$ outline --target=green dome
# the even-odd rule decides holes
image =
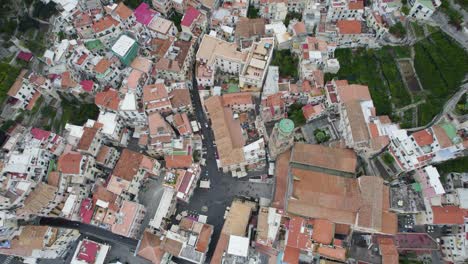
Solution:
[[[279,123],[279,129],[280,129],[282,133],[288,134],[292,132],[294,129],[294,122],[292,120],[288,119],[282,119]]]

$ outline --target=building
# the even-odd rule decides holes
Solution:
[[[98,243],[87,239],[83,239],[83,240],[79,242],[76,250],[71,261],[71,264],[91,264],[89,263],[98,264],[103,264],[107,255],[108,251],[110,250],[110,246],[103,244]]]
[[[274,160],[278,155],[286,151],[291,148],[294,142],[294,122],[289,119],[283,119],[279,122],[275,123],[275,125],[270,136],[269,143],[269,150],[270,158]]]
[[[235,36],[236,42],[240,47],[248,46],[247,43],[258,41],[260,38],[265,36],[265,18],[259,18],[251,19],[244,17],[240,17],[236,24],[234,36]]]
[[[331,0],[329,6],[327,16],[327,21],[350,20],[364,20],[364,0]]]
[[[81,236],[77,230],[67,230],[54,228],[46,226],[37,226],[27,225],[20,228],[13,239],[6,241],[7,247],[2,247],[0,250],[0,254],[20,257],[32,262],[38,260],[39,258],[44,259],[54,259],[64,257],[73,243]]]
[[[242,92],[252,92],[258,96],[259,96],[266,76],[268,67],[272,58],[273,51],[274,47],[274,42],[273,38],[262,38],[259,42],[255,42],[251,47],[245,64],[239,76],[239,85]]]
[[[439,0],[411,0],[408,2],[411,7],[410,11],[408,16],[418,19],[426,20],[429,19],[436,10],[441,4],[442,2]]]
[[[107,186],[107,190],[115,194],[120,196],[125,200],[136,200],[140,188],[143,181],[149,174],[158,176],[160,165],[156,160],[139,153],[124,149],[112,173]]]
[[[205,100],[205,108],[210,119],[211,127],[213,130],[219,156],[218,163],[218,167],[222,169],[226,172],[229,171],[235,171],[245,169],[246,164],[248,163],[244,154],[244,150],[245,140],[243,136],[239,120],[234,118],[232,108],[224,106],[222,97],[218,96],[214,96]]]
[[[234,200],[231,205],[229,212],[224,223],[223,227],[210,263],[222,263],[226,261],[226,259],[235,258],[239,261],[246,260],[249,246],[249,238],[246,236],[248,224],[253,210],[256,210],[257,205],[255,203],[248,201]]]
[[[326,219],[334,223],[350,225],[355,230],[374,233],[395,234],[397,230],[397,219],[396,214],[389,212],[389,187],[383,184],[383,179],[372,176],[362,176],[356,179],[338,176],[339,172],[349,171],[354,166],[347,161],[350,157],[337,153],[345,150],[320,147],[323,151],[313,155],[312,148],[318,147],[307,147],[303,144],[296,144],[292,152],[289,180],[289,190],[286,196],[286,211],[292,214],[312,218]],[[308,159],[322,168],[309,166],[305,167],[304,159]],[[296,165],[297,159],[304,163]],[[332,160],[335,165],[330,167]],[[334,156],[328,156],[331,152]],[[344,166],[350,166],[347,170]],[[298,152],[303,154],[298,156]]]
[[[215,73],[218,69],[222,72],[234,75],[239,75],[244,65],[248,55],[247,52],[238,51],[238,46],[234,43],[230,43],[206,34],[203,38],[196,55],[197,67],[196,72],[198,84],[204,87],[206,86],[213,87],[214,83]]]
[[[129,66],[138,54],[138,46],[137,42],[133,39],[126,35],[121,35],[114,44],[111,49],[113,53],[117,56],[124,65]]]
[[[158,77],[163,79],[182,82],[186,80],[190,74],[189,67],[192,66],[193,61],[194,57],[194,44],[192,41],[188,41],[180,39],[176,39],[171,45],[168,49],[164,56],[158,60],[158,61],[154,66]]]
[[[133,202],[127,201],[123,201],[119,211],[115,217],[115,223],[112,225],[111,230],[114,233],[123,236],[132,238],[136,238],[140,229],[142,221],[146,212],[146,210],[144,206],[140,204]]]

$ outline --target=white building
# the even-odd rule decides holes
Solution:
[[[439,0],[410,0],[408,1],[411,7],[409,14],[409,16],[417,19],[421,19],[425,20],[430,18],[437,8],[441,5],[441,1]]]

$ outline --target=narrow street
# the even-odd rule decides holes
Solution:
[[[199,95],[195,78],[195,68],[192,74],[193,77],[191,94],[194,111],[197,119],[201,126],[201,131],[203,135],[203,145],[206,149],[206,153],[204,156],[206,159],[206,166],[202,168],[201,177],[208,177],[211,182],[211,189],[204,189],[196,188],[190,202],[186,204],[180,201],[177,206],[177,213],[184,211],[189,211],[208,216],[207,223],[214,226],[214,233],[212,237],[207,256],[207,263],[210,260],[216,246],[224,221],[224,215],[226,207],[230,205],[233,199],[237,196],[243,196],[257,198],[263,197],[271,199],[272,195],[273,185],[264,183],[257,183],[249,182],[247,177],[241,179],[233,178],[231,175],[218,170],[215,155],[214,138],[212,130],[205,126],[207,119],[204,113]]]

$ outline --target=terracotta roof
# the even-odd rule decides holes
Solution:
[[[379,237],[377,240],[379,245],[380,253],[382,256],[382,263],[385,264],[395,264],[399,263],[398,260],[399,255],[397,249],[397,248],[393,239],[389,237]]]
[[[138,56],[132,61],[132,62],[130,66],[134,69],[139,71],[145,73],[149,74],[151,70],[152,66],[152,62],[150,59]]]
[[[170,101],[172,105],[173,108],[180,108],[185,106],[186,107],[190,107],[192,104],[190,93],[189,89],[175,89],[170,92]]]
[[[150,137],[154,137],[160,135],[168,136],[172,135],[173,131],[172,128],[165,120],[161,115],[161,114],[157,112],[154,112],[148,115],[148,123],[150,135]]]
[[[96,162],[104,164],[107,156],[108,155],[111,148],[107,146],[103,145],[102,145],[98,153],[96,158]]]
[[[100,128],[100,126],[95,126],[91,127],[84,127],[82,137],[81,137],[77,147],[78,150],[88,151],[90,147]]]
[[[133,13],[133,11],[129,8],[122,2],[121,1],[115,9],[114,12],[122,19],[126,19],[130,17]]]
[[[323,244],[331,244],[332,241],[334,236],[334,225],[331,221],[324,219],[315,219],[313,228],[312,239],[317,242]]]
[[[161,261],[165,253],[162,249],[161,246],[161,237],[154,234],[149,230],[145,230],[143,234],[137,254],[139,256],[152,262],[152,263],[159,264]]]
[[[337,92],[339,96],[341,102],[345,103],[358,100],[359,101],[365,101],[372,100],[369,90],[368,86],[362,85],[353,84],[351,85],[345,85],[341,83],[338,86],[338,81],[336,81],[337,87]]]
[[[391,121],[389,116],[388,115],[384,115],[382,116],[378,116],[379,119],[382,124],[389,124],[393,122]]]
[[[352,1],[348,1],[348,9],[353,10],[360,10],[364,9],[364,0],[350,0]]]
[[[357,157],[353,150],[349,149],[333,148],[327,147],[320,145],[309,144],[301,143],[295,143],[293,148],[291,162],[296,163],[307,165],[315,167],[324,168],[344,172],[351,173],[355,173],[357,162]]]
[[[119,94],[116,90],[112,89],[110,89],[102,92],[98,92],[95,97],[95,103],[97,106],[101,106],[115,111],[119,109],[120,99]]]
[[[159,100],[168,99],[168,92],[166,86],[162,83],[156,83],[158,84],[145,85],[143,88],[143,102],[147,103],[152,101]]]
[[[288,225],[289,225],[287,243],[286,241],[287,245],[288,246],[304,250],[310,249],[312,246],[312,242],[310,239],[310,234],[308,230],[306,230],[306,223],[307,223],[304,218],[298,217],[292,217]]]
[[[361,26],[361,22],[357,20],[341,20],[337,21],[336,25],[339,31],[339,34],[361,34],[362,32]]]
[[[180,114],[179,113],[174,115],[174,124],[175,128],[179,131],[180,135],[184,135],[191,134],[192,132],[190,121],[188,118],[188,115],[184,112]]]
[[[57,170],[65,174],[79,174],[80,172],[80,164],[83,157],[82,154],[74,152],[70,152],[63,154],[59,157],[57,165]]]
[[[32,110],[34,107],[36,103],[41,96],[41,93],[39,91],[35,91],[27,106],[26,105],[26,110]]]
[[[93,23],[92,27],[95,33],[99,33],[100,32],[108,29],[114,25],[114,26],[118,26],[120,23],[109,15],[108,15],[98,21],[94,23]]]
[[[100,74],[102,74],[106,72],[108,70],[111,65],[111,61],[105,58],[103,58],[95,65],[94,70],[96,72]]]
[[[289,165],[289,161],[291,156],[291,151],[289,150],[279,155],[276,161],[275,166],[275,174],[276,180],[274,196],[272,206],[279,209],[284,209],[284,205],[287,186],[288,180]]]
[[[287,208],[288,212],[299,215],[314,218],[323,218],[337,223],[354,224],[357,212],[361,204],[360,192],[358,184],[356,180],[339,176],[334,176],[323,173],[313,171],[309,171],[292,168],[291,171],[294,179],[292,197],[288,199],[288,204]]]
[[[174,38],[172,37],[167,38],[169,39],[160,39],[156,38],[151,40],[151,46],[153,50],[151,54],[156,55],[156,57],[163,57],[172,44],[174,40]]]
[[[180,253],[183,245],[182,242],[176,241],[178,240],[171,239],[166,236],[163,240],[161,244],[162,249],[166,252],[174,256],[179,256]]]
[[[332,222],[351,225],[357,224],[357,226],[368,230],[369,229],[384,233],[394,234],[397,230],[396,214],[388,212],[389,203],[389,199],[384,197],[389,195],[388,187],[383,185],[383,179],[373,176],[362,176],[357,179],[335,176],[319,172],[292,168],[291,172],[294,177],[292,194],[288,201],[288,212],[299,215],[314,218],[328,219]]]
[[[236,38],[249,38],[255,36],[261,36],[265,35],[265,19],[263,18],[259,18],[251,19],[244,17],[240,17],[236,24],[235,34]]]
[[[245,158],[244,157],[243,148],[245,141],[242,135],[240,123],[238,119],[234,120],[232,110],[227,107],[223,107],[222,98],[219,96],[213,96],[205,100],[205,106],[209,115],[217,146],[220,162],[222,167],[238,164],[243,162]]]
[[[440,225],[462,225],[464,222],[464,217],[468,217],[468,210],[459,208],[458,206],[432,206],[433,220],[433,224]]]
[[[434,141],[432,134],[427,130],[425,129],[426,130],[421,130],[417,132],[416,132],[411,135],[419,146],[424,146],[432,144]]]
[[[307,34],[307,32],[304,22],[297,22],[293,27],[294,32],[296,35]]]
[[[28,71],[26,69],[22,69],[20,73],[13,84],[10,88],[8,92],[8,95],[11,96],[16,96],[16,95],[22,86],[24,76],[25,76]]]
[[[166,168],[187,168],[191,166],[192,164],[192,156],[190,155],[166,155],[165,154],[164,159],[166,163]]]
[[[102,185],[96,185],[95,189],[93,193],[93,201],[95,204],[97,200],[100,200],[112,204],[116,201],[117,197],[117,195],[109,191]]]
[[[363,110],[360,102],[356,100],[353,101],[349,101],[343,104],[347,112],[347,116],[351,130],[352,137],[355,143],[366,142],[371,138],[367,124],[365,119]]]
[[[60,179],[60,175],[58,171],[54,171],[50,172],[47,179],[47,183],[52,186],[58,187],[59,185]]]
[[[343,263],[346,259],[346,249],[342,248],[336,248],[320,246],[317,252],[322,256],[335,260],[343,261]]]
[[[286,246],[284,253],[283,260],[281,260],[285,263],[289,263],[293,264],[295,263],[299,263],[300,249],[288,246]]]
[[[222,260],[224,253],[227,249],[229,243],[229,239],[230,235],[221,233],[219,238],[216,244],[216,247],[214,252],[210,263],[213,264],[218,264],[222,263]]]
[[[302,111],[305,118],[308,120],[322,113],[323,111],[324,110],[322,105],[321,104],[315,105],[311,105],[309,104],[302,107]]]
[[[374,138],[379,136],[379,132],[378,129],[377,124],[373,123],[369,123],[368,126],[369,131],[371,138]]]
[[[113,171],[112,175],[114,175],[120,178],[124,179],[128,181],[132,181],[133,178],[137,173],[140,168],[140,165],[143,158],[143,155],[137,152],[135,152],[125,148],[122,152],[122,153]]]
[[[196,245],[196,250],[200,252],[206,253],[208,251],[208,247],[213,233],[213,227],[210,225],[204,224],[201,231],[200,232]]]
[[[351,226],[346,224],[335,224],[335,234],[347,235],[349,234],[351,230]]]
[[[241,93],[231,93],[222,95],[223,106],[227,107],[231,107],[235,105],[249,105],[253,104],[252,94],[250,93],[245,93],[239,92]]]

